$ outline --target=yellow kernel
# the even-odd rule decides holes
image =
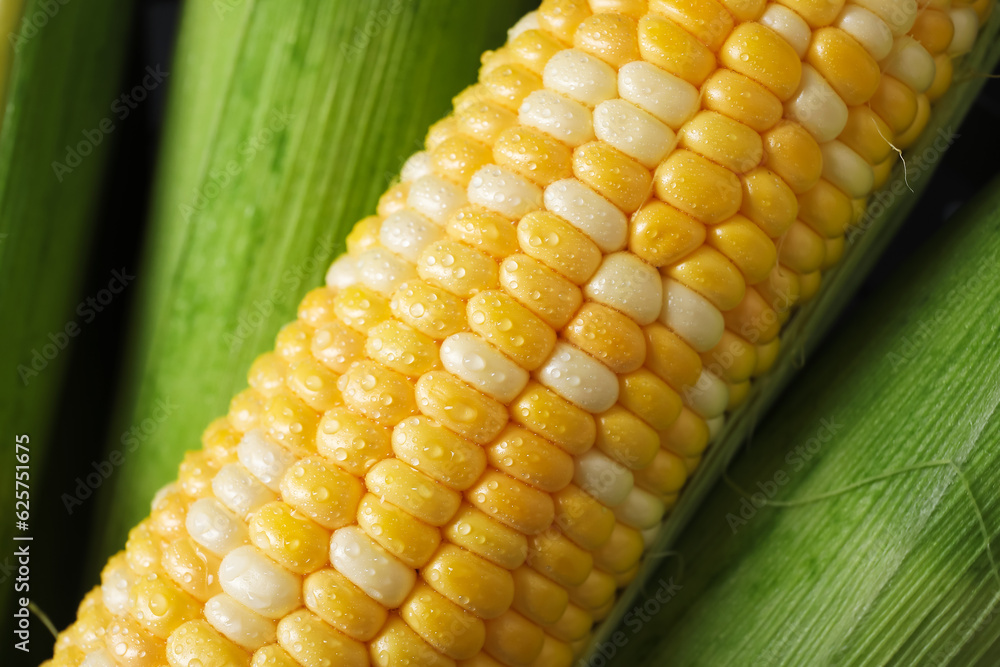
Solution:
[[[421,576],[429,586],[452,602],[484,619],[495,618],[507,610],[514,596],[514,584],[509,571],[453,544],[443,544],[431,560],[421,571]]]
[[[494,399],[463,383],[452,375],[444,371],[434,371],[421,376],[416,385],[415,392],[420,412],[460,435],[479,444],[485,444],[494,438],[507,422],[507,411],[505,406]]]
[[[822,154],[814,138],[799,124],[792,122],[783,122],[764,135],[765,166],[784,180],[794,193],[801,193],[814,186],[819,179],[822,172]]]
[[[713,224],[729,218],[739,210],[741,202],[741,188],[739,179],[733,172],[691,151],[679,149],[675,151],[657,168],[655,178],[656,193],[659,198],[706,224]]]
[[[878,64],[859,42],[838,28],[826,27],[815,31],[807,52],[806,59],[827,81],[849,107],[866,103],[875,93],[880,84],[881,74]]]
[[[591,551],[601,547],[608,539],[615,524],[615,518],[613,512],[577,486],[571,484],[562,490],[553,494],[555,505],[555,523],[564,534],[582,548]]]
[[[493,147],[493,159],[496,164],[522,176],[543,187],[553,182],[569,177],[572,172],[572,155],[570,149],[564,144],[536,129],[524,126],[510,127],[501,133]]]
[[[687,81],[699,88],[704,81],[716,68],[716,60],[712,51],[692,35],[672,21],[648,13],[640,19],[638,31],[639,48],[643,59]]]
[[[391,454],[390,431],[357,414],[343,408],[336,408],[323,415],[317,430],[317,450],[331,462],[355,476],[362,476],[376,463]]]
[[[723,223],[708,228],[707,243],[727,257],[743,274],[747,284],[754,284],[766,278],[777,261],[775,246],[769,237],[756,225],[744,216],[738,214]]]
[[[439,545],[441,538],[440,531],[435,527],[421,521],[402,509],[372,494],[367,494],[362,500],[358,508],[357,517],[358,524],[368,536],[390,553],[411,567],[420,568],[427,562]]]
[[[320,618],[341,632],[359,641],[369,641],[378,631],[387,617],[386,610],[338,571],[330,567],[313,573],[303,581],[303,597],[306,607]]]
[[[782,101],[789,99],[797,90],[801,74],[801,62],[796,52],[782,37],[762,24],[754,23],[742,23],[734,29],[728,37],[719,53],[720,62],[724,66],[746,76],[767,88]]]
[[[447,223],[447,233],[452,239],[459,241],[497,258],[502,258],[517,251],[517,233],[514,226],[508,219],[496,212],[474,205],[469,205],[458,210]]]
[[[535,381],[530,381],[519,397],[510,406],[511,419],[531,431],[549,440],[571,455],[581,454],[592,446],[596,437],[596,426],[592,415],[569,402]]]
[[[389,369],[373,361],[360,361],[349,369],[338,382],[346,406],[382,426],[393,426],[403,419],[416,413],[417,407],[412,384],[404,375]]]
[[[704,242],[706,231],[702,223],[677,209],[653,198],[632,216],[629,225],[629,251],[657,267],[661,267],[675,262],[699,247]]]
[[[675,333],[660,323],[655,323],[644,328],[647,344],[647,356],[646,367],[669,384],[675,391],[681,391],[686,387],[693,386],[697,381],[702,369],[700,359],[695,351]]]
[[[705,108],[722,114],[749,127],[758,132],[763,132],[774,126],[783,116],[783,108],[779,99],[763,85],[744,75],[721,67],[711,75],[702,88],[702,98]]]
[[[285,472],[280,482],[282,500],[326,529],[333,530],[352,522],[362,493],[362,486],[358,479],[345,471],[329,465],[324,459],[317,457],[309,457],[298,461]]]
[[[603,142],[594,141],[574,149],[572,162],[573,174],[626,213],[635,212],[648,198],[651,191],[651,177],[648,169],[618,150]]]
[[[637,35],[637,23],[635,19],[618,13],[599,13],[586,18],[577,28],[573,37],[574,47],[604,61],[616,68],[641,59],[639,51]]]
[[[604,305],[589,301],[581,307],[574,318],[562,332],[566,340],[605,364],[617,373],[627,373],[638,369],[643,363],[646,355],[645,342],[641,328],[630,318]]]

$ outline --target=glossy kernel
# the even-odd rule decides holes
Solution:
[[[730,217],[740,209],[741,195],[740,181],[733,172],[689,150],[676,150],[656,169],[655,186],[657,197],[706,224],[714,224]]]
[[[574,318],[562,332],[566,340],[600,361],[617,373],[625,373],[633,371],[641,366],[645,358],[645,343],[641,329],[632,319],[609,307],[595,302],[588,302],[581,307]]]
[[[706,231],[703,224],[689,215],[654,198],[633,215],[629,224],[629,251],[658,268],[677,261],[697,248],[704,242]]]

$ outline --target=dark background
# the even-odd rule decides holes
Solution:
[[[63,528],[59,547],[35,550],[31,568],[34,573],[59,573],[61,578],[38,583],[35,600],[60,630],[72,621],[76,609],[67,605],[67,600],[77,600],[97,582],[76,580],[74,559],[82,558],[96,503],[85,503],[73,513],[74,522],[67,525],[58,490],[72,487],[74,477],[91,461],[105,440],[81,438],[81,434],[107,433],[110,411],[105,408],[114,401],[130,311],[135,290],[128,290],[124,299],[115,300],[74,342],[64,389],[59,402],[60,421],[54,426],[60,454],[42,477],[37,515],[44,524],[46,517],[58,517]],[[149,102],[139,105],[114,134],[114,144],[86,276],[79,287],[79,294],[92,294],[105,286],[110,269],[138,266],[165,105],[171,79],[152,91]],[[856,302],[866,299],[866,294],[937,229],[947,224],[951,214],[990,180],[997,170],[994,162],[996,128],[1000,119],[1000,81],[990,80],[959,131],[960,137],[949,149],[915,211],[858,294]],[[160,63],[169,71],[180,5],[180,0],[139,0],[133,17],[132,38],[122,82],[123,89],[142,79],[146,65]],[[50,655],[50,639],[36,623],[32,637],[31,665],[40,657]]]

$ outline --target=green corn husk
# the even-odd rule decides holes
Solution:
[[[45,490],[41,473],[50,460],[52,425],[56,419],[56,401],[74,346],[74,339],[87,324],[75,308],[82,297],[81,286],[101,191],[100,181],[114,136],[100,129],[120,123],[112,109],[119,87],[131,3],[127,0],[89,0],[85,2],[28,1],[0,3],[0,99],[4,102],[0,131],[0,312],[4,313],[0,365],[5,375],[0,387],[0,428],[5,442],[0,491],[4,509],[0,525],[0,609],[7,620],[6,601],[14,590],[13,533],[25,534],[15,526],[15,489],[15,457],[15,437],[28,435],[30,460],[28,534],[40,536],[46,531],[37,511]],[[69,146],[81,157],[79,163],[67,155]]]
[[[960,140],[958,132],[963,119],[1000,59],[1000,12],[994,11],[980,33],[973,51],[956,61],[953,86],[936,104],[924,133],[903,155],[911,166],[919,164],[921,168],[904,170],[902,162],[896,166],[887,185],[873,195],[859,225],[847,233],[848,246],[840,263],[823,277],[823,285],[813,300],[798,309],[781,333],[782,349],[769,374],[755,381],[746,404],[727,417],[726,425],[685,487],[677,504],[670,511],[636,578],[620,596],[608,618],[597,627],[583,663],[626,665],[645,653],[625,652],[613,642],[618,631],[631,638],[634,630],[628,626],[636,605],[642,605],[651,595],[671,588],[660,583],[676,572],[676,562],[663,563],[663,556],[671,553],[681,531],[694,522],[696,513],[742,445],[751,438],[756,442],[755,427],[775,402],[812,352],[817,349],[918,200],[921,192],[930,184],[941,154],[952,141]],[[610,660],[601,654],[602,650],[618,656]]]
[[[685,568],[680,578],[677,558],[664,562],[658,575],[680,587],[645,627],[631,638],[611,664],[655,665],[666,656],[670,665],[996,665],[1000,659],[1000,570],[996,569],[1000,522],[1000,282],[1000,180],[877,291],[791,387],[730,470],[731,485],[719,482],[674,547]],[[792,506],[768,506],[769,499]]]
[[[199,447],[200,433],[213,418],[225,414],[230,398],[245,386],[247,369],[256,355],[270,348],[279,326],[293,317],[300,296],[321,282],[331,260],[343,250],[343,238],[356,221],[374,211],[377,200],[408,155],[420,149],[427,127],[448,111],[450,98],[475,79],[480,53],[503,43],[506,29],[537,3],[532,0],[461,2],[442,0],[355,2],[351,0],[259,0],[255,2],[188,2],[185,8],[152,213],[152,228],[142,273],[145,283],[133,329],[133,344],[109,451],[137,445],[114,476],[116,487],[99,508],[106,525],[92,562],[101,563],[122,543],[127,530],[146,515],[154,490],[174,478],[183,451]]]

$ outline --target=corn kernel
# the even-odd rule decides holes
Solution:
[[[467,309],[469,326],[478,334],[513,360],[524,369],[530,371],[541,365],[549,355],[555,343],[555,332],[541,319],[505,293],[500,291],[486,291],[476,295],[469,300]],[[529,224],[527,216],[518,227]]]
[[[523,252],[545,264],[578,285],[589,279],[597,269],[602,259],[601,249],[582,232],[559,217],[546,211],[535,211],[524,217],[517,225],[517,239]]]
[[[418,583],[398,612],[403,620],[426,641],[447,656],[457,659],[469,658],[478,653],[485,639],[485,628],[483,621],[451,602],[423,583]]]
[[[362,500],[358,508],[357,517],[358,524],[369,537],[390,553],[409,566],[419,568],[429,559],[440,542],[440,531],[436,528],[424,523],[405,511],[371,494],[367,494]]]
[[[574,318],[563,331],[565,339],[599,361],[603,363],[616,373],[626,373],[638,369],[644,362],[646,349],[642,329],[630,318],[604,305],[592,302],[588,302],[581,307]]]
[[[447,232],[450,237],[497,258],[502,258],[517,251],[517,233],[513,224],[505,217],[493,211],[477,206],[470,205],[457,211],[447,223]]]
[[[565,588],[530,567],[524,566],[512,572],[514,583],[514,599],[511,607],[529,620],[542,626],[551,624],[559,620],[564,612],[569,599],[568,593]]]
[[[572,44],[573,36],[581,23],[592,14],[585,0],[544,0],[538,10],[538,19],[539,27],[566,44]]]
[[[479,444],[484,444],[492,440],[507,422],[507,410],[503,404],[466,385],[449,373],[442,371],[436,371],[423,375],[416,383],[415,392],[420,412],[460,435]]]
[[[553,182],[570,176],[572,171],[572,156],[570,150],[562,143],[533,128],[520,126],[507,129],[498,138],[493,147],[493,158],[496,164],[522,176],[543,187]]]
[[[377,636],[369,645],[369,654],[372,664],[376,667],[406,667],[410,665],[419,665],[423,667],[454,667],[454,661],[438,653],[396,615],[392,614]]]
[[[554,512],[552,498],[546,493],[538,490],[499,472],[488,469],[476,484],[466,491],[466,499],[474,506],[504,524],[529,536],[547,528],[552,521]]]
[[[720,68],[709,77],[703,86],[702,100],[706,109],[719,113],[743,124],[758,132],[764,132],[774,126],[781,118],[783,114],[782,104],[775,95],[762,85],[744,75],[728,69]]]
[[[620,406],[615,406],[597,417],[598,431],[595,446],[617,462],[634,470],[643,468],[651,462],[659,448],[660,442],[656,431],[632,413]]]
[[[766,87],[782,101],[789,99],[798,87],[801,74],[801,61],[793,48],[775,32],[763,25],[755,23],[743,23],[736,27],[728,37],[719,53],[719,58],[722,65],[748,77]]]
[[[515,593],[514,582],[510,572],[470,552],[450,544],[444,544],[421,571],[421,576],[428,585],[453,603],[484,619],[494,618],[504,613],[510,605]]]
[[[577,28],[573,37],[573,47],[599,58],[613,67],[618,68],[628,63],[641,59],[637,38],[637,24],[635,19],[621,14],[598,13],[584,19]]]
[[[573,477],[573,462],[570,456],[544,439],[518,426],[508,425],[500,435],[497,440],[487,447],[486,454],[493,467],[544,491],[553,492],[564,488]]]
[[[733,172],[689,150],[676,150],[657,168],[655,176],[655,191],[660,199],[706,224],[714,224],[730,217],[740,209],[741,199],[740,181]]]
[[[365,484],[370,492],[406,511],[413,516],[433,526],[441,526],[448,522],[457,510],[460,502],[460,495],[397,459],[385,459],[373,467],[365,477]]]
[[[278,624],[277,635],[279,644],[301,665],[311,667],[319,667],[330,664],[330,655],[336,656],[338,665],[345,667],[366,667],[368,663],[367,651],[365,646],[335,630],[313,614],[305,610],[298,610],[282,619]]]
[[[612,511],[602,504],[588,493],[575,484],[571,484],[562,490],[553,494],[556,509],[555,522],[563,533],[582,548],[592,551],[603,545],[611,534],[615,521]]]
[[[324,621],[348,636],[359,641],[368,641],[372,639],[385,622],[387,615],[386,609],[376,602],[346,577],[335,569],[327,568],[314,573],[305,579],[303,586],[303,596],[306,607]]]
[[[526,665],[531,663],[541,651],[544,638],[542,629],[513,610],[509,610],[502,615],[486,622],[486,636],[484,650],[500,662],[509,665]]]
[[[468,504],[463,504],[451,521],[443,529],[444,535],[450,542],[482,557],[506,569],[515,569],[522,564],[526,556],[527,547],[525,536],[493,519],[486,514]]]
[[[635,372],[619,375],[619,400],[620,404],[641,418],[657,430],[662,430],[668,427],[678,415],[681,408],[681,397],[666,383],[647,369],[640,369]]]
[[[397,457],[449,487],[460,491],[469,487],[481,475],[486,465],[486,456],[481,447],[424,417],[411,417],[399,423],[393,431],[392,440],[393,451]]]
[[[671,20],[648,14],[640,18],[638,33],[639,47],[643,60],[663,69],[695,86],[700,86],[704,81],[716,68],[716,61],[712,51],[690,34]]]

